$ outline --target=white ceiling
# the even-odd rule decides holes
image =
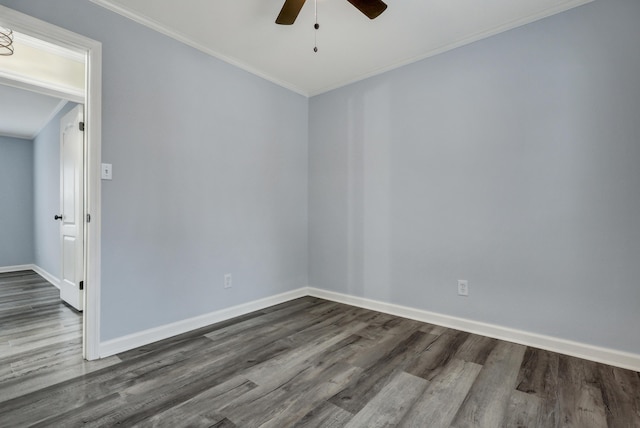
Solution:
[[[49,95],[57,96],[78,102],[83,102],[84,98],[85,74],[85,55],[71,50],[18,32],[14,32],[14,53],[10,56],[0,56],[0,83],[7,83],[15,87],[20,82],[23,88],[29,89]]]
[[[319,29],[317,36],[318,53],[314,53],[314,0],[307,1],[293,26],[278,26],[274,22],[284,0],[187,0],[183,1],[163,0],[90,0],[96,3],[184,42],[203,51],[304,95],[311,96],[427,57],[586,3],[590,0],[386,0],[389,8],[372,22],[345,0],[317,0]]]
[[[58,98],[43,95],[27,90],[15,88],[10,86],[0,85],[0,135],[28,139],[33,139],[67,102]]]
[[[0,135],[25,139],[34,139],[46,125],[47,125],[69,100],[80,103],[84,103],[84,92],[85,58],[82,54],[21,33],[14,32],[14,54],[10,56],[0,56]]]

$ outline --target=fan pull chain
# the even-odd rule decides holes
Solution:
[[[315,19],[314,30],[315,28],[314,35],[314,49],[313,47],[314,52],[318,52],[317,43],[317,34],[319,27],[317,16],[317,0],[315,0],[314,3],[314,13]]]

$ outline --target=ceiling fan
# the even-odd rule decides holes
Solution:
[[[276,23],[282,25],[290,25],[294,23],[298,15],[306,0],[286,0],[276,20]],[[380,15],[388,7],[382,0],[348,0],[348,1],[370,19],[374,19]]]

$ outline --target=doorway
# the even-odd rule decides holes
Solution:
[[[13,31],[81,54],[85,59],[85,89],[83,94],[84,108],[84,144],[82,158],[84,166],[82,177],[84,202],[79,227],[84,237],[81,262],[83,266],[82,277],[84,292],[83,301],[83,358],[91,360],[100,358],[100,231],[100,190],[101,114],[101,43],[0,5],[0,25]],[[12,75],[0,74],[0,82],[32,91],[58,96],[65,94],[64,87],[38,84],[37,80]]]

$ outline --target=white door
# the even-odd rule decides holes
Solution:
[[[81,122],[83,122],[83,105],[78,105],[61,119],[60,133],[61,149],[61,188],[61,200],[60,204],[62,211],[61,215],[55,217],[61,220],[60,232],[61,236],[61,272],[60,295],[63,300],[79,311],[83,311],[84,293],[81,282],[84,278],[84,176],[83,172],[84,150],[84,133],[81,129]]]

